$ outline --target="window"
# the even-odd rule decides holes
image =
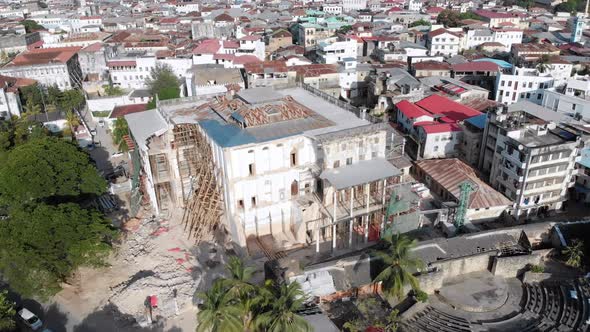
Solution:
[[[340,165],[340,161],[338,160],[333,163],[333,168],[338,168]]]
[[[256,207],[256,198],[254,195],[251,199],[251,203],[252,207]]]
[[[537,98],[537,100],[540,100],[542,98],[542,94],[540,93],[538,93]]]
[[[529,88],[532,88],[533,84],[532,82],[529,82],[528,85]]]
[[[377,158],[378,154],[377,151],[373,151],[371,154],[372,158],[373,159]]]
[[[434,146],[433,151],[436,152],[439,150],[439,146]]]
[[[346,165],[351,165],[353,160],[351,157],[349,158],[347,158],[346,161]]]
[[[292,167],[297,165],[297,152],[295,151],[293,153],[292,151],[290,155],[290,159],[291,165]]]
[[[241,200],[238,200],[238,208],[240,209],[244,209],[244,203],[243,199],[239,199]]]
[[[511,87],[512,85],[512,81],[508,81],[508,87]]]
[[[530,93],[526,93],[526,97],[528,100],[531,96],[531,94]]]
[[[256,164],[252,163],[251,164],[250,163],[248,167],[249,169],[249,175],[251,176],[255,175],[256,171],[255,173],[255,165]]]
[[[503,79],[501,82],[501,86],[504,86],[505,85],[505,81]]]

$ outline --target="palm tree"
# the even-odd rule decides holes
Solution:
[[[387,247],[384,251],[375,251],[375,253],[387,266],[374,280],[374,282],[382,282],[382,287],[384,292],[389,295],[401,299],[404,295],[403,291],[405,286],[409,284],[415,290],[419,290],[419,284],[418,279],[412,274],[423,267],[423,262],[419,259],[411,256],[410,250],[416,245],[416,241],[404,235],[396,234],[392,234],[391,237],[386,237],[385,240]]]
[[[249,282],[253,275],[255,271],[255,269],[244,264],[241,259],[236,256],[230,256],[228,261],[227,268],[230,274],[230,277],[227,281],[231,292],[240,297],[254,291],[255,287]]]
[[[258,330],[269,332],[309,332],[313,331],[311,325],[302,317],[295,312],[301,310],[306,299],[305,293],[301,290],[301,286],[297,281],[287,285],[283,284],[275,286],[269,279],[264,287],[273,298],[268,304],[268,309],[256,317],[254,324]]]
[[[80,126],[80,122],[77,116],[72,110],[68,110],[66,113],[66,122],[69,128],[72,135],[73,137],[75,134],[75,129],[79,124]]]
[[[217,279],[210,290],[206,292],[200,292],[196,296],[204,302],[199,306],[200,310],[197,315],[198,323],[196,331],[199,332],[243,332],[242,320],[240,316],[240,308],[233,303],[233,298],[229,295],[228,290],[223,279]]]
[[[124,137],[129,134],[129,130],[127,121],[123,118],[118,118],[115,120],[114,127],[112,133],[113,138],[113,142],[119,147],[119,151],[124,152],[128,152],[129,148],[126,141]]]
[[[563,251],[563,253],[567,258],[566,264],[571,266],[575,268],[580,268],[582,264],[582,261],[584,253],[584,245],[583,241],[573,240],[571,245],[566,247]]]
[[[40,114],[41,110],[41,106],[37,104],[36,104],[30,99],[29,99],[23,109],[28,116]]]
[[[548,55],[544,54],[537,62],[537,64],[536,69],[541,73],[543,73],[549,69],[549,65],[550,59]]]

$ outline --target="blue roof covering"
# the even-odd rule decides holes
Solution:
[[[510,69],[513,67],[512,64],[509,63],[503,60],[496,59],[490,58],[484,58],[480,59],[472,60],[477,62],[484,61],[492,62],[496,64],[505,69]]]
[[[256,138],[237,126],[226,124],[221,124],[220,122],[213,120],[203,120],[199,124],[215,142],[222,147],[231,147],[256,142]]]
[[[480,129],[484,129],[486,122],[487,116],[486,114],[482,114],[466,119],[465,121]]]

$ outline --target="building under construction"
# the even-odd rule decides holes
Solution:
[[[156,214],[164,214],[175,208],[183,208],[186,231],[196,238],[222,224],[235,242],[248,249],[254,255],[280,256],[282,251],[293,247],[314,246],[318,252],[347,248],[377,239],[385,221],[384,210],[388,200],[387,186],[399,180],[400,171],[385,159],[389,125],[363,119],[361,114],[339,107],[319,92],[299,87],[280,90],[261,88],[244,90],[232,96],[212,96],[208,98],[184,98],[159,102],[158,109],[126,115],[142,166],[142,187]]]

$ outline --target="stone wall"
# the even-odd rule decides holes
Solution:
[[[505,257],[494,257],[494,260],[492,270],[492,274],[506,278],[513,278],[518,276],[524,272],[528,264],[536,265],[540,264],[542,260],[542,256],[537,254],[532,254],[530,255],[525,255]]]

